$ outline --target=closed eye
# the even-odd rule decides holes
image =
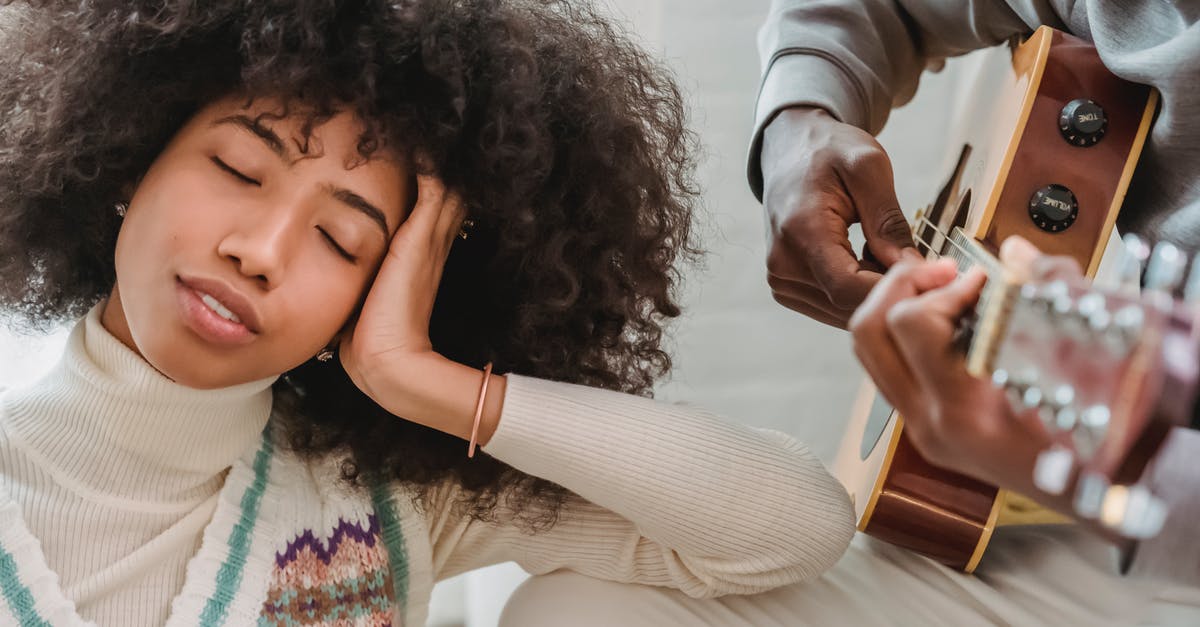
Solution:
[[[218,167],[228,173],[240,180],[241,182],[257,186],[261,186],[261,182],[242,173],[225,162],[218,157],[214,156],[210,160]]]
[[[317,227],[317,229],[328,243],[334,250],[339,255],[352,264],[357,263],[357,258],[342,247],[327,231],[320,227]]]

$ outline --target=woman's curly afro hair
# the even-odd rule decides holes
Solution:
[[[366,155],[382,144],[426,154],[427,167],[461,192],[477,225],[469,239],[454,245],[438,296],[430,335],[436,351],[476,368],[492,360],[498,370],[646,395],[671,364],[662,347],[664,320],[678,315],[676,262],[696,257],[691,234],[695,140],[686,128],[682,98],[671,76],[585,1],[549,0],[61,0],[0,8],[0,308],[39,327],[80,316],[111,291],[114,281],[114,246],[120,220],[112,210],[188,118],[205,104],[228,94],[269,95],[302,102],[317,115],[350,107],[369,123],[358,149]],[[501,498],[517,512],[542,512],[527,520],[551,522],[566,492],[485,456],[467,461],[462,440],[391,416],[358,391],[339,368],[309,361],[275,383],[276,417],[288,446],[304,456],[341,454],[343,473],[355,485],[373,477],[399,481],[423,496],[441,480],[455,480],[465,488],[460,505],[479,519],[492,516]]]

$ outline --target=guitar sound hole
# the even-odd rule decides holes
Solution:
[[[893,408],[884,398],[881,394],[876,394],[874,401],[869,411],[868,419],[860,449],[860,455],[863,460],[867,459],[877,445],[894,412]]]
[[[972,189],[967,189],[960,200],[954,214],[954,218],[950,226],[945,233],[946,239],[940,251],[941,255],[946,255],[951,253],[951,242],[950,238],[956,228],[965,228],[969,217],[972,195]]]

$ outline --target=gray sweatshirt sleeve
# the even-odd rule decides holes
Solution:
[[[752,189],[761,200],[762,177],[759,159],[762,131],[781,109],[798,106],[823,107],[836,118],[875,134],[881,130],[892,108],[910,100],[916,89],[919,77],[925,67],[937,66],[947,57],[994,45],[1044,24],[1063,27],[1050,0],[772,0],[769,16],[759,32],[758,45],[764,73],[755,110],[755,131],[749,155],[748,175]]]
[[[1155,579],[1188,586],[1200,586],[1200,526],[1197,522],[1200,517],[1200,475],[1197,471],[1197,460],[1200,456],[1200,432],[1176,428],[1171,433],[1145,479],[1152,490],[1169,504],[1170,510],[1163,530],[1153,538],[1140,542],[1133,554],[1128,574],[1134,577]]]

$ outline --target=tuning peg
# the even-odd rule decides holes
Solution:
[[[992,382],[998,387],[1004,387],[1007,391],[1006,396],[1010,404],[1014,409],[1021,410],[1031,407],[1035,407],[1040,403],[1041,391],[1036,385],[1039,373],[1034,369],[1027,369],[1013,375],[1002,369],[993,372]],[[1032,400],[1032,405],[1027,402]]]
[[[1117,485],[1109,487],[1105,492],[1099,516],[1101,523],[1126,537],[1134,539],[1147,539],[1158,534],[1165,522],[1168,511],[1167,504],[1143,486],[1135,485],[1129,487]]]
[[[1200,254],[1193,259],[1189,270],[1188,279],[1185,285],[1184,292],[1184,299],[1190,305],[1196,305],[1200,304]]]
[[[1111,417],[1111,413],[1108,407],[1103,405],[1094,405],[1084,409],[1079,413],[1077,422],[1072,432],[1072,438],[1076,449],[1082,457],[1090,457],[1100,445],[1106,436]]]
[[[1044,401],[1044,395],[1042,389],[1036,386],[1033,386],[1026,389],[1021,396],[1020,403],[1025,409],[1032,409],[1040,407]]]
[[[1107,301],[1103,294],[1091,292],[1080,297],[1076,303],[1076,309],[1081,325],[1086,327],[1092,333],[1105,333],[1109,328],[1112,322],[1112,315],[1107,307]]]
[[[1141,306],[1132,304],[1124,306],[1112,315],[1111,324],[1104,336],[1105,343],[1114,353],[1123,354],[1130,350],[1142,333],[1145,320],[1145,314]]]
[[[1076,492],[1073,505],[1077,515],[1084,519],[1094,519],[1098,518],[1102,510],[1105,495],[1110,485],[1106,477],[1096,473],[1084,473],[1080,478],[1076,488]]]
[[[1121,257],[1117,272],[1118,284],[1123,291],[1135,294],[1140,291],[1142,269],[1150,255],[1150,248],[1146,241],[1133,233],[1123,236],[1124,253]]]
[[[1177,247],[1165,241],[1155,245],[1146,269],[1146,277],[1145,281],[1147,290],[1168,293],[1172,293],[1179,287],[1183,280],[1187,264],[1186,255]]]
[[[1058,280],[1039,285],[1026,285],[1022,290],[1022,297],[1047,312],[1053,312],[1058,307],[1064,309],[1063,313],[1069,312],[1074,305],[1069,299],[1069,286],[1063,281]]]
[[[1079,413],[1074,407],[1068,406],[1056,411],[1053,417],[1054,418],[1053,427],[1061,431],[1071,431],[1077,426]]]
[[[1072,386],[1063,384],[1057,387],[1043,399],[1038,409],[1039,416],[1048,428],[1057,429],[1058,415],[1065,410],[1069,409],[1075,398],[1075,390]]]
[[[1090,318],[1102,312],[1107,314],[1106,299],[1101,293],[1091,292],[1080,297],[1076,304],[1077,310],[1082,317],[1086,318]]]
[[[1115,328],[1130,339],[1140,335],[1145,319],[1145,315],[1141,307],[1137,305],[1128,305],[1118,310],[1113,317],[1113,323]]]
[[[1074,455],[1069,448],[1057,444],[1040,452],[1035,463],[1033,478],[1036,486],[1048,494],[1057,495],[1062,494],[1066,489],[1074,464]]]

